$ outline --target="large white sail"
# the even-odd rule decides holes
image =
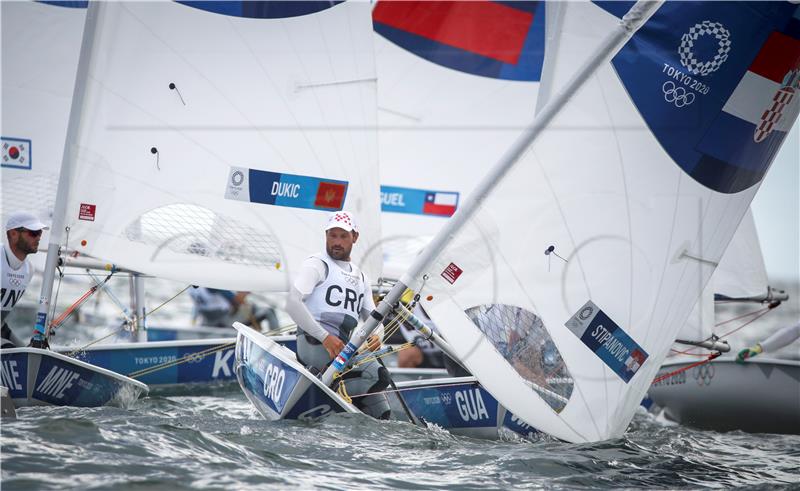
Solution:
[[[61,162],[86,10],[86,2],[2,2],[2,30],[2,126],[0,130],[2,134],[2,220],[4,224],[8,213],[18,210],[27,210],[47,219],[52,213]]]
[[[381,167],[382,228],[386,275],[401,273],[469,193],[498,154],[508,147],[529,122],[536,105],[545,43],[545,2],[510,2],[468,1],[445,2],[413,1],[403,2],[379,1],[373,11],[378,87],[379,150]]]
[[[421,286],[426,310],[468,367],[503,405],[532,426],[567,441],[595,441],[621,435],[732,237],[797,112],[800,59],[797,6],[789,3],[728,4],[675,2],[663,4],[616,54],[598,68],[482,201],[475,212],[415,280]],[[574,67],[616,27],[628,3],[564,3],[562,33],[557,44],[559,63],[569,65],[570,54],[577,54]],[[567,83],[568,70],[552,72],[553,94]]]
[[[285,290],[289,271],[308,255],[324,248],[323,226],[330,211],[346,209],[356,213],[361,236],[353,257],[374,278],[380,274],[380,256],[362,262],[361,256],[378,244],[380,232],[376,132],[375,72],[369,4],[358,1],[333,5],[319,2],[110,2],[91,5],[89,14],[97,16],[76,142],[76,161],[66,213],[71,248],[141,272],[195,284],[243,290]]]

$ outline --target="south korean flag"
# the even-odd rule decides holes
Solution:
[[[2,137],[2,167],[26,169],[31,169],[31,144],[30,140],[14,138]]]

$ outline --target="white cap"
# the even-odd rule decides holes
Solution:
[[[6,223],[6,231],[22,227],[28,230],[35,231],[48,229],[49,227],[43,223],[33,214],[26,212],[20,211],[11,214]]]
[[[328,223],[325,229],[325,231],[335,228],[341,228],[347,231],[357,231],[357,227],[353,216],[350,212],[344,211],[340,211],[336,212],[333,212],[329,217]]]

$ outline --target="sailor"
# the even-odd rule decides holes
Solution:
[[[331,213],[325,229],[326,251],[311,256],[304,261],[295,279],[289,295],[286,310],[298,325],[297,354],[301,362],[319,372],[323,372],[330,363],[344,348],[359,320],[365,320],[374,308],[369,279],[351,260],[351,251],[359,236],[354,216],[345,210]],[[384,367],[372,362],[345,373],[343,377],[347,393],[353,397],[354,404],[365,413],[378,419],[388,419],[391,414],[387,398],[382,392],[390,382],[388,371]],[[368,348],[373,351],[381,348],[382,326],[367,341]]]
[[[189,290],[189,294],[194,304],[194,318],[200,320],[200,324],[204,326],[219,327],[226,327],[232,325],[235,314],[244,300],[246,293],[242,292],[236,293],[229,290],[218,289],[195,286]]]
[[[21,211],[11,214],[6,223],[6,242],[3,246],[0,273],[2,277],[2,287],[0,301],[2,324],[2,348],[9,348],[26,345],[11,330],[7,323],[8,316],[22,296],[30,281],[33,271],[33,267],[27,259],[28,255],[37,253],[42,232],[49,228],[31,213]],[[35,347],[46,347],[46,340],[44,345]]]
[[[746,360],[765,352],[773,352],[790,344],[800,338],[800,322],[783,328],[775,332],[765,340],[758,343],[754,346],[745,348],[740,351],[737,356],[736,361],[742,363]]]
[[[398,352],[398,367],[403,368],[444,368],[444,353],[431,341],[425,338],[422,334],[407,323],[403,322],[399,329],[405,341],[414,345]],[[414,315],[425,324],[433,329],[433,324],[418,304],[413,311]]]
[[[255,307],[246,301],[249,292],[235,292],[227,290],[195,286],[189,290],[189,294],[194,303],[193,312],[193,319],[198,320],[202,326],[217,327],[229,327],[236,321],[258,328],[262,321],[266,320],[270,330],[279,328],[277,317],[272,307]]]

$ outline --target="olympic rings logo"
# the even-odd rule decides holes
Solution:
[[[665,102],[672,103],[679,108],[689,105],[694,102],[696,96],[693,92],[689,92],[683,87],[677,87],[673,81],[667,81],[662,86],[662,91],[664,95]]]
[[[713,364],[705,364],[698,367],[695,367],[693,371],[693,376],[699,385],[701,386],[705,385],[706,386],[710,385],[711,381],[714,377],[715,373],[715,368]]]
[[[190,363],[198,363],[202,361],[204,357],[204,355],[200,353],[196,352],[192,353],[187,353],[184,357],[184,361]]]

